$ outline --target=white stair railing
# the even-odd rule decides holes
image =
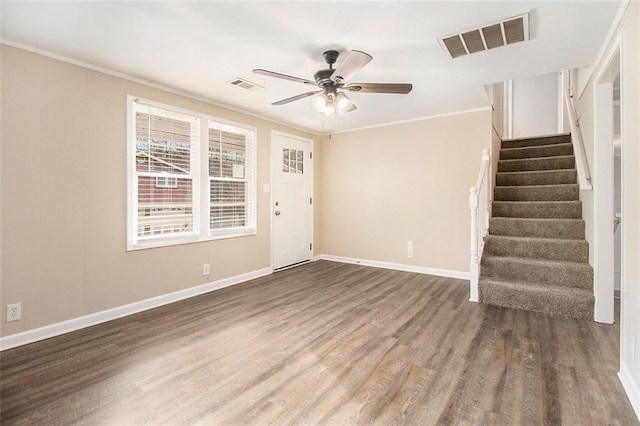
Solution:
[[[470,187],[469,204],[471,215],[470,250],[471,254],[470,269],[470,301],[479,302],[478,286],[480,267],[480,260],[484,244],[484,237],[488,232],[490,212],[490,181],[489,177],[490,167],[490,155],[488,149],[484,149],[482,153],[481,167],[474,187]]]
[[[591,175],[585,150],[578,118],[576,117],[576,113],[573,101],[572,88],[567,88],[564,93],[565,108],[566,108],[569,121],[574,154],[575,158],[579,186],[581,190],[592,190],[592,184]]]

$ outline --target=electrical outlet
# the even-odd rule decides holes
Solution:
[[[17,303],[15,304],[11,304],[7,305],[6,318],[6,322],[10,322],[20,320],[21,318],[21,303]]]
[[[413,241],[408,241],[407,244],[407,257],[410,259],[414,258],[413,257],[413,253],[414,249],[413,245]]]
[[[210,273],[210,265],[208,264],[203,264],[203,276],[208,276]]]

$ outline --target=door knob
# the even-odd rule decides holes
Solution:
[[[275,211],[275,215],[278,216],[282,213],[279,211]]]

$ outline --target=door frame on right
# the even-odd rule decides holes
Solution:
[[[612,50],[600,72],[595,76],[593,88],[594,106],[594,189],[593,194],[594,218],[593,256],[595,305],[594,310],[594,321],[612,324],[615,318],[614,305],[614,203],[613,195],[614,191],[613,104],[613,82],[620,73],[620,52],[619,45]],[[624,219],[620,229],[622,240],[624,237]],[[624,253],[621,253],[622,261],[621,273],[624,266]],[[624,193],[624,180],[621,184],[621,192]],[[623,141],[621,147],[621,158],[624,148]]]

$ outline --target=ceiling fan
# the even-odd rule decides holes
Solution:
[[[348,91],[366,93],[407,94],[412,91],[412,84],[398,83],[347,83],[355,74],[373,59],[371,55],[354,49],[350,52],[335,70],[333,67],[340,53],[334,49],[323,52],[324,59],[330,68],[320,70],[314,74],[314,81],[262,69],[254,69],[253,72],[258,74],[301,83],[312,86],[316,86],[320,89],[307,92],[272,103],[272,105],[282,105],[305,98],[314,96],[312,103],[313,109],[327,117],[337,114],[343,114],[358,109],[344,92]]]

